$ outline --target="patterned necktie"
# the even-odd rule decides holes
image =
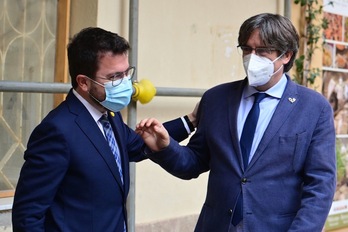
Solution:
[[[256,128],[256,127],[258,120],[260,111],[259,104],[267,95],[266,93],[259,93],[259,92],[254,94],[255,100],[254,98],[254,103],[246,119],[243,129],[240,141],[240,144],[243,158],[244,170],[247,168],[249,162],[249,158],[251,149]],[[237,225],[239,224],[243,217],[243,200],[242,191],[237,199],[237,203],[235,208],[235,212],[232,219],[232,224],[236,226]]]
[[[103,115],[99,120],[103,127],[104,133],[113,154],[118,168],[122,183],[123,185],[123,174],[122,170],[121,159],[119,149],[113,132],[109,121],[106,115],[103,114]]]

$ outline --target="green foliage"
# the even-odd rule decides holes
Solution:
[[[316,78],[316,77],[320,76],[321,72],[320,68],[312,68],[312,60],[315,50],[319,49],[318,43],[322,35],[322,29],[326,29],[328,26],[328,20],[322,17],[323,6],[319,4],[318,0],[294,0],[294,4],[299,4],[303,8],[305,13],[304,17],[305,21],[305,27],[304,34],[300,35],[303,40],[304,38],[304,54],[300,56],[295,60],[296,72],[294,76],[294,81],[307,87],[308,83],[313,84]],[[328,3],[332,5],[332,2]]]
[[[336,156],[337,174],[337,183],[340,184],[344,179],[346,175],[346,170],[343,156],[340,149],[342,145],[340,141],[338,140],[336,140]]]

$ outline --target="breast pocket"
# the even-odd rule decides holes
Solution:
[[[291,136],[280,136],[279,139],[279,155],[285,159],[288,162],[289,166],[289,171],[298,172],[301,170],[304,164],[304,160],[305,160],[308,148],[308,133],[305,131]]]

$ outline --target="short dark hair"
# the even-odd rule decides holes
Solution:
[[[102,56],[107,52],[111,52],[115,55],[123,54],[126,53],[130,50],[130,46],[127,40],[120,36],[115,33],[110,32],[100,28],[94,27],[90,27],[83,29],[77,34],[76,34],[68,45],[68,53],[69,71],[71,78],[73,88],[77,87],[76,79],[77,75],[81,74],[94,78],[99,67],[99,61]]]
[[[271,47],[275,48],[279,51],[279,55],[288,52],[292,52],[293,54],[290,60],[284,67],[284,72],[288,72],[293,65],[299,46],[299,36],[295,28],[289,19],[283,16],[277,14],[263,13],[249,18],[240,26],[238,41],[239,45],[246,45],[247,41],[248,41],[250,36],[255,29],[259,29],[260,37],[261,41],[265,44],[266,47]]]

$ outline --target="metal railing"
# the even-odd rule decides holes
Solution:
[[[49,93],[67,93],[72,88],[71,84],[61,83],[36,82],[27,82],[5,81],[0,81],[0,92],[14,92]],[[205,89],[185,88],[158,87],[156,87],[156,96],[166,96],[189,97],[200,97],[205,91]]]

